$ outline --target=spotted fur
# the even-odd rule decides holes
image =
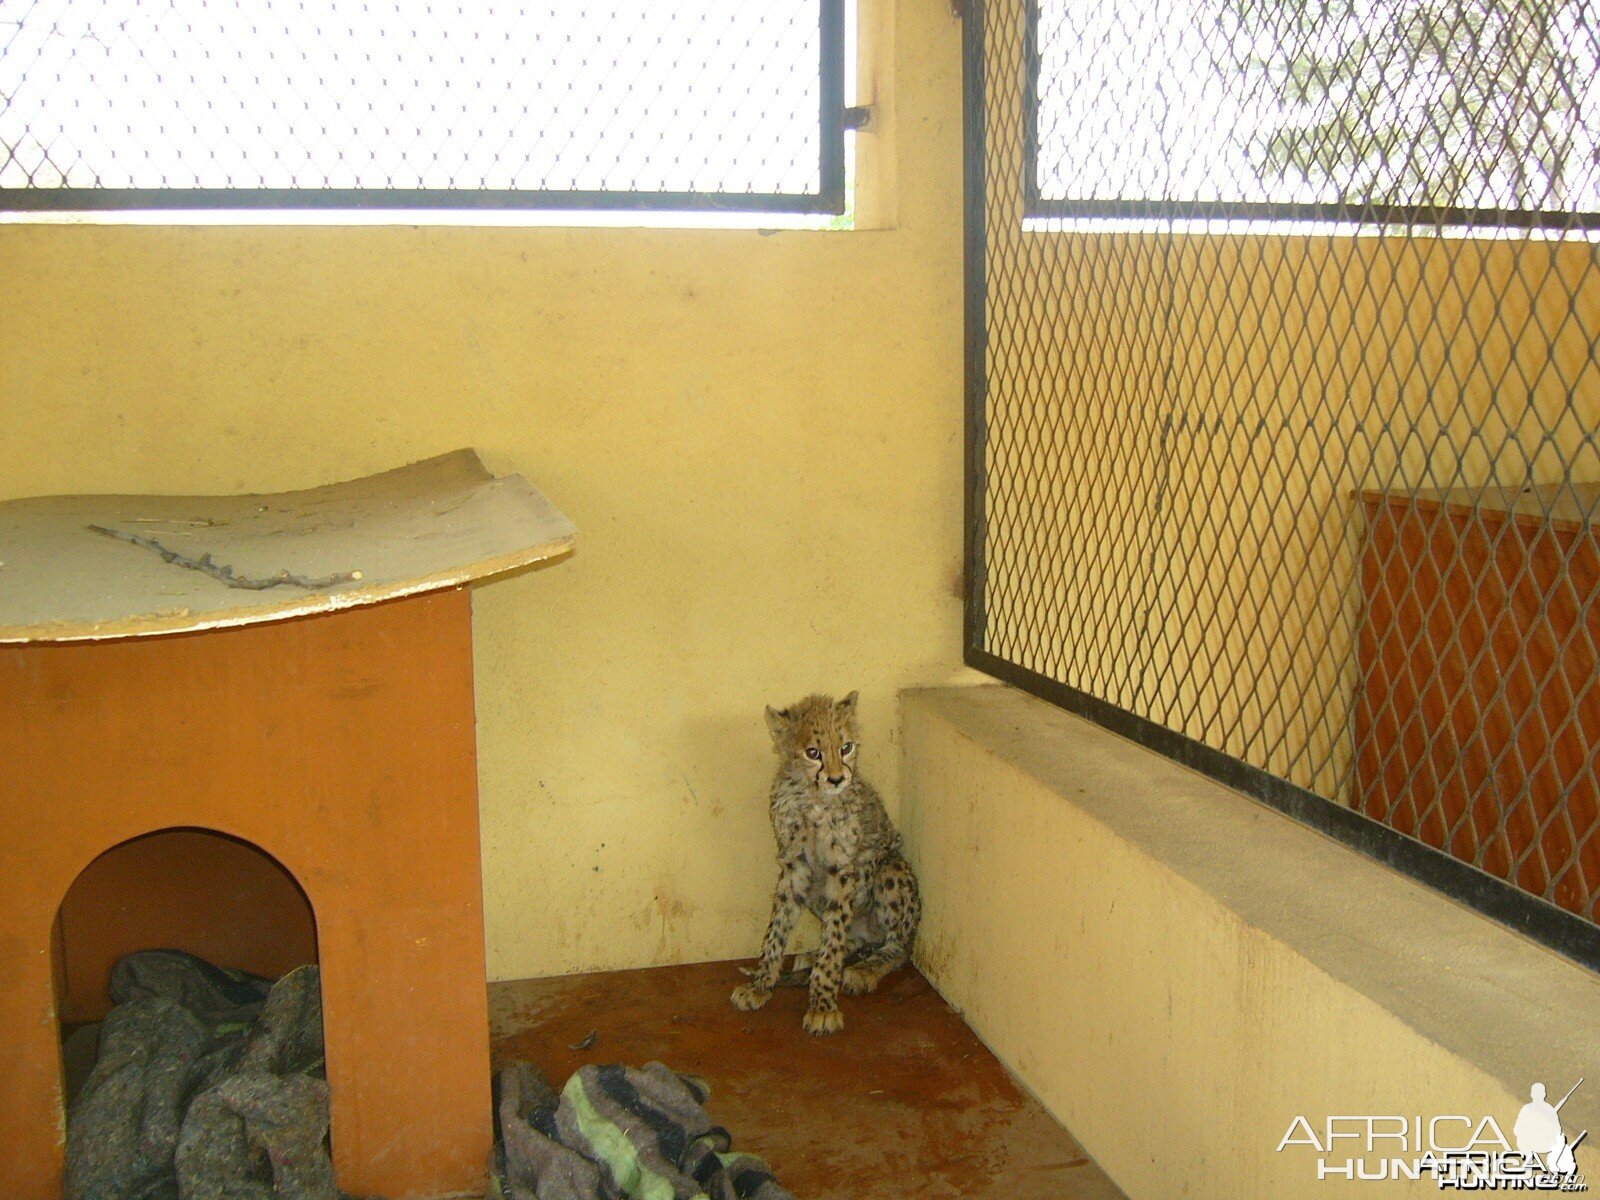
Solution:
[[[809,999],[802,1027],[810,1034],[827,1034],[843,1028],[837,993],[858,994],[874,991],[881,979],[909,958],[921,912],[917,881],[902,853],[901,841],[874,789],[857,774],[856,692],[838,701],[815,694],[784,710],[766,709],[767,722],[781,763],[771,787],[769,810],[778,846],[779,872],[772,913],[757,967],[731,997],[734,1006],[749,1012],[765,1004],[778,983],[787,942],[803,905],[822,920],[822,943],[809,969]]]

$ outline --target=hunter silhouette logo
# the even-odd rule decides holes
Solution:
[[[1560,1124],[1559,1111],[1583,1082],[1581,1077],[1555,1106],[1547,1103],[1545,1085],[1541,1082],[1534,1083],[1530,1090],[1530,1102],[1521,1109],[1513,1129],[1518,1151],[1523,1155],[1538,1159],[1546,1172],[1561,1179],[1576,1176],[1575,1148],[1588,1135],[1586,1130],[1569,1144]]]
[[[1569,1139],[1561,1124],[1560,1110],[1584,1082],[1581,1077],[1554,1105],[1548,1102],[1544,1083],[1534,1082],[1512,1128],[1514,1147],[1493,1115],[1474,1117],[1462,1114],[1416,1115],[1329,1115],[1316,1127],[1304,1115],[1294,1117],[1276,1150],[1281,1153],[1295,1146],[1314,1150],[1316,1177],[1369,1181],[1434,1179],[1440,1189],[1483,1191],[1588,1191],[1586,1181],[1578,1169],[1575,1153],[1588,1134],[1586,1130]]]

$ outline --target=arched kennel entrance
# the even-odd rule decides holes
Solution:
[[[59,908],[53,941],[58,1016],[63,1028],[101,1020],[109,1008],[107,985],[113,965],[125,955],[142,949],[181,949],[217,964],[274,979],[317,958],[315,915],[308,897],[290,872],[272,856],[244,840],[196,827],[156,831],[124,842],[99,855],[73,882]]]

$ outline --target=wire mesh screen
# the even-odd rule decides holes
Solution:
[[[1347,840],[1373,845],[1357,812],[1417,843],[1519,889],[1518,914],[1600,917],[1600,536],[1600,276],[1592,234],[1600,207],[1600,21],[1592,4],[1565,0],[1247,0],[1178,7],[1149,0],[986,0],[969,20],[969,259],[973,408],[970,660],[997,675],[1143,732],[1261,794],[1318,796]]]
[[[367,3],[362,0],[0,0],[0,187],[11,208],[121,203],[212,203],[328,203],[333,198],[365,204],[421,191],[443,204],[659,204],[839,211],[843,205],[843,0],[695,0],[666,6],[646,0],[609,0],[606,4]]]

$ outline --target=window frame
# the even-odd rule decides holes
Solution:
[[[846,132],[850,127],[845,101],[846,0],[816,0],[819,14],[819,189],[815,192],[727,192],[519,189],[387,188],[180,188],[0,187],[0,213],[60,213],[281,211],[288,212],[348,211],[525,212],[596,211],[601,212],[772,213],[827,216],[844,214],[847,205]]]

